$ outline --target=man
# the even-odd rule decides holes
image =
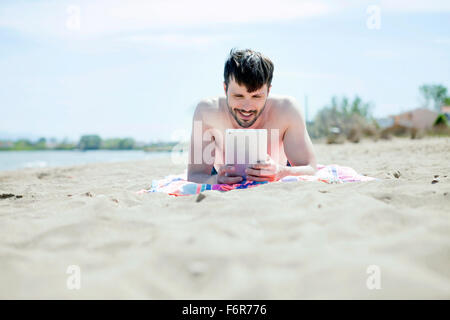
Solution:
[[[262,129],[268,129],[268,157],[266,162],[254,165],[246,170],[248,180],[259,181],[276,181],[286,176],[305,175],[313,175],[316,171],[316,160],[311,141],[307,131],[304,119],[297,103],[293,98],[278,96],[269,96],[274,67],[271,61],[260,53],[252,50],[238,50],[232,49],[225,64],[224,73],[224,86],[225,96],[202,100],[197,106],[194,115],[188,169],[188,180],[193,182],[215,184],[232,184],[241,182],[244,178],[232,174],[236,171],[233,165],[224,165],[224,142],[225,130],[229,128]]]

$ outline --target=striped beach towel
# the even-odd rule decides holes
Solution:
[[[345,167],[337,165],[317,165],[318,170],[315,175],[295,176],[287,176],[275,182],[268,182],[244,181],[240,183],[231,185],[223,184],[200,184],[187,181],[187,173],[176,175],[171,175],[159,180],[153,180],[151,188],[147,190],[145,189],[138,192],[139,194],[146,193],[161,192],[176,196],[195,195],[207,190],[228,191],[238,189],[245,189],[257,186],[261,184],[306,181],[318,181],[328,183],[335,183],[358,182],[377,180],[377,179],[359,174],[353,169],[349,167]]]

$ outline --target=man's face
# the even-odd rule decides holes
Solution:
[[[249,93],[244,85],[242,86],[235,82],[233,78],[231,78],[227,89],[224,82],[224,88],[227,99],[228,108],[230,112],[239,125],[244,128],[247,128],[252,126],[261,114],[264,109],[267,98],[270,90],[267,86],[267,84],[253,92]]]

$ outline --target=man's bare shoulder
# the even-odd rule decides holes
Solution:
[[[219,111],[219,103],[220,97],[213,97],[211,98],[205,98],[200,100],[197,105],[195,111],[195,117],[199,117],[203,118],[211,116],[215,114]]]
[[[197,107],[198,108],[211,111],[217,110],[219,107],[219,101],[221,97],[209,97],[211,98],[206,98],[202,99],[198,102]]]
[[[302,115],[302,111],[301,110],[300,105],[296,99],[294,97],[285,95],[273,95],[268,98],[272,106],[273,112],[278,115],[285,115],[289,116],[296,115]]]

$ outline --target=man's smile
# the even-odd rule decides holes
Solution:
[[[237,114],[244,120],[250,120],[252,117],[256,112],[257,111],[246,111],[238,109],[235,110],[237,110]]]

